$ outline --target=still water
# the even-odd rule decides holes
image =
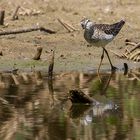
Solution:
[[[98,76],[94,73],[76,73],[76,72],[56,74],[53,81],[48,80],[46,74],[38,72],[13,74],[1,73],[0,76],[0,140],[127,140],[140,140],[140,71],[139,70],[135,71],[130,71],[127,75],[123,75],[123,73],[117,73],[113,74],[107,73],[103,73],[100,75],[101,81],[100,81]],[[73,89],[79,89],[88,95],[94,98],[99,104],[90,106],[86,105],[75,105],[68,99],[69,91]]]

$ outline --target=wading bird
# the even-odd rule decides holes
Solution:
[[[103,48],[103,51],[101,57],[100,63],[97,71],[99,75],[99,71],[104,57],[104,52],[105,52],[108,58],[109,62],[111,66],[111,70],[114,71],[116,70],[116,66],[115,68],[112,63],[108,53],[105,47],[106,45],[114,39],[121,29],[125,23],[125,22],[126,21],[122,20],[116,23],[112,24],[108,25],[110,24],[97,24],[93,22],[86,18],[85,17],[82,21],[81,19],[81,25],[84,30],[85,30],[84,33],[84,37],[86,41],[90,44],[94,46],[101,47]]]

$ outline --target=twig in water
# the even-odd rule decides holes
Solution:
[[[124,63],[124,74],[125,76],[128,72],[128,67],[127,63]]]
[[[53,75],[53,71],[54,63],[54,51],[52,49],[52,56],[49,64],[48,73],[48,78],[51,79],[52,79]]]

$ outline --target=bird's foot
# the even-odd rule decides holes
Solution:
[[[118,69],[117,67],[113,66],[111,66],[111,71],[114,72]]]

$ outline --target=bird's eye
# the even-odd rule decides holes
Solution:
[[[85,24],[81,23],[82,28],[84,29],[84,25]]]

